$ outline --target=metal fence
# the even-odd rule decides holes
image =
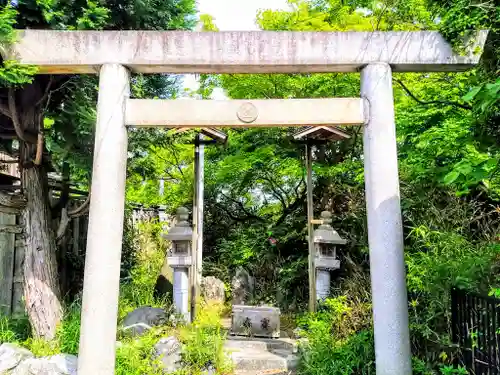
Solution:
[[[482,296],[457,289],[452,289],[451,297],[452,313],[452,333],[453,341],[459,345],[460,351],[459,361],[461,365],[467,369],[471,375],[500,375],[500,299]]]

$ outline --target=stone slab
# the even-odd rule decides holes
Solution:
[[[283,351],[279,353],[273,352],[275,353],[258,350],[246,349],[247,350],[235,351],[230,352],[230,356],[235,366],[235,371],[275,371],[278,373],[292,370],[296,368],[298,364],[298,358],[296,355]]]
[[[128,99],[126,106],[126,125],[133,126],[140,126],[189,127],[206,127],[210,126],[223,127],[237,127],[296,126],[321,125],[359,125],[364,123],[364,101],[359,98],[325,98],[323,99],[279,99],[257,100],[170,100],[148,99]]]
[[[16,44],[4,53],[4,58],[17,60],[23,64],[38,65],[40,74],[98,73],[100,66],[107,63],[123,64],[135,72],[148,73],[288,73],[355,72],[371,63],[382,62],[390,64],[393,70],[398,72],[443,71],[463,71],[478,63],[481,51],[487,38],[487,31],[479,32],[464,55],[458,55],[439,33],[434,31],[353,32],[285,32],[263,31],[194,32],[186,31],[81,31],[21,30]]]
[[[296,341],[291,339],[282,338],[276,339],[256,338],[233,336],[228,336],[224,346],[226,349],[230,350],[234,349],[241,350],[251,349],[267,351],[280,350],[287,350],[292,353],[298,353],[298,347]]]
[[[232,335],[256,337],[280,338],[280,310],[274,307],[262,306],[233,305],[232,310],[232,323],[230,332]]]

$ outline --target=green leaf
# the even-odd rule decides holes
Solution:
[[[46,117],[43,119],[44,129],[51,129],[55,122],[54,118]]]
[[[479,92],[480,92],[484,85],[480,85],[475,87],[464,96],[463,95],[462,100],[466,101],[470,101],[474,99]]]
[[[443,182],[447,185],[449,185],[453,183],[460,175],[461,174],[457,171],[451,171],[443,178]]]

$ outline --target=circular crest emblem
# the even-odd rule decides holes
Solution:
[[[240,120],[241,121],[245,123],[251,123],[255,121],[257,119],[258,115],[258,111],[256,107],[252,103],[248,102],[246,102],[241,105],[237,112],[237,116]]]

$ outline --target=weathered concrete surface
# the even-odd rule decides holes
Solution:
[[[180,100],[128,99],[126,106],[126,125],[133,126],[146,126],[185,127],[183,128],[204,126],[219,127],[238,127],[302,126],[315,125],[359,125],[364,123],[363,100],[358,98],[326,98],[322,99],[280,99],[258,100]]]
[[[118,311],[118,304],[125,198],[126,165],[128,137],[124,123],[126,99],[129,95],[129,71],[124,67],[113,63],[102,66],[100,74],[93,165],[90,207],[85,265],[81,329],[79,350],[78,373],[84,375],[88,374],[109,375],[114,374],[115,364],[116,326]]]
[[[25,64],[39,65],[41,74],[97,73],[100,65],[113,63],[125,65],[134,72],[153,73],[294,73],[317,72],[355,72],[367,64],[375,62],[389,63],[394,71],[403,72],[438,71],[460,71],[471,67],[479,61],[480,53],[474,54],[477,49],[481,50],[487,37],[487,31],[480,32],[470,47],[471,52],[464,56],[457,55],[439,33],[431,31],[409,32],[272,32],[268,31],[242,32],[129,31],[74,31],[24,30],[19,33],[19,41],[4,57],[16,59]]]
[[[363,140],[366,200],[373,314],[375,341],[376,373],[383,375],[412,375],[409,331],[407,293],[405,277],[404,246],[400,199],[395,119],[391,68],[388,64],[370,64],[361,71],[361,94],[369,103],[369,122],[365,125]]]
[[[236,374],[279,374],[284,373],[288,374],[297,368],[298,362],[297,345],[291,340],[253,339],[244,339],[229,337],[224,346],[235,366]]]
[[[224,344],[224,348],[229,351],[239,350],[240,351],[244,351],[248,349],[257,350],[269,351],[278,350],[286,350],[295,355],[298,351],[298,346],[297,341],[287,338],[272,339],[264,338],[246,337],[232,336],[228,336]]]

